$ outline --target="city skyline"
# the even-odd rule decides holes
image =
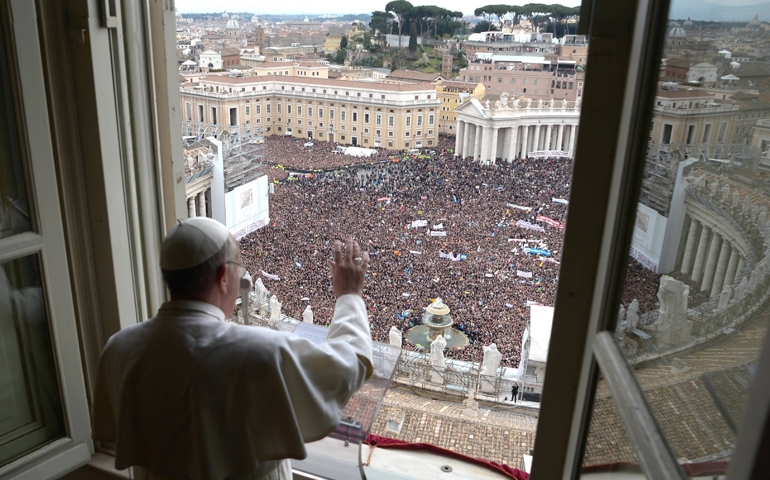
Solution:
[[[384,10],[387,1],[367,3],[371,7],[363,8],[361,2],[349,0],[339,0],[322,4],[311,0],[290,0],[273,5],[265,5],[246,0],[225,0],[218,2],[216,10],[212,10],[212,2],[205,0],[179,0],[176,7],[180,13],[206,13],[223,10],[239,12],[248,12],[256,14],[295,14],[299,15],[338,14],[368,14],[375,10]],[[443,0],[439,2],[429,0],[423,1],[411,1],[414,6],[427,5],[439,5],[450,10],[461,11],[466,15],[472,15],[475,9],[489,4],[483,1],[475,3],[462,0]],[[566,0],[557,3],[572,7],[580,5],[580,0]],[[511,2],[523,5],[530,2]],[[318,10],[323,7],[323,11]]]

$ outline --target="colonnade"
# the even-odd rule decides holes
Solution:
[[[207,206],[206,192],[210,192],[210,188],[209,190],[202,191],[193,194],[187,197],[188,214],[188,218],[199,216],[204,217],[210,217],[212,213],[208,211]]]
[[[700,220],[690,216],[691,220],[685,243],[681,266],[681,273],[690,275],[691,280],[700,284],[700,290],[708,292],[712,298],[719,294],[725,285],[731,285],[745,267],[745,258],[741,253],[720,230],[718,225],[708,225]]]
[[[577,134],[577,124],[565,123],[544,123],[540,120],[533,120],[534,123],[527,123],[512,125],[487,125],[458,120],[458,126],[456,131],[455,154],[462,157],[468,157],[488,163],[494,163],[496,159],[501,158],[510,162],[516,158],[526,158],[530,152],[541,151],[565,151],[572,158]]]

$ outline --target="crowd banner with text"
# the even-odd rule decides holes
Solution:
[[[533,277],[533,273],[531,272],[526,272],[518,270],[517,271],[517,276],[525,278],[531,278]]]
[[[516,222],[516,226],[523,228],[532,230],[540,232],[544,232],[545,230],[543,227],[536,225],[530,223],[523,220],[519,220]]]
[[[506,205],[511,208],[519,209],[520,210],[527,211],[527,212],[532,210],[532,207],[527,207],[514,204],[510,203],[507,203]]]
[[[413,220],[411,224],[412,228],[425,227],[427,226],[427,220]]]
[[[570,204],[569,203],[569,201],[565,199],[556,198],[552,197],[552,202],[554,203],[558,203],[566,205]]]
[[[545,216],[537,215],[536,217],[536,221],[543,222],[551,226],[562,229],[565,228],[563,224],[555,220]]]
[[[432,236],[438,236],[442,237],[447,235],[448,234],[444,231],[431,231],[430,234]]]
[[[546,151],[539,151],[529,152],[527,156],[530,158],[569,158],[569,152],[560,150],[550,150]]]
[[[525,253],[527,253],[541,255],[550,257],[551,256],[551,252],[547,250],[546,250],[525,247],[521,250]]]

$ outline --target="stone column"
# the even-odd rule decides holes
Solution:
[[[493,127],[492,132],[492,138],[489,151],[490,152],[489,159],[490,164],[496,164],[498,145],[499,127]]]
[[[464,129],[465,122],[458,120],[457,127],[455,145],[454,152],[455,156],[460,156],[463,148],[462,140]]]
[[[473,157],[474,161],[481,158],[481,151],[483,131],[483,127],[480,125],[476,125],[475,132],[475,146],[474,153]]]
[[[557,133],[557,150],[563,150],[563,141],[564,125],[562,124],[563,125],[559,125]]]
[[[730,285],[734,282],[737,270],[739,260],[740,256],[737,249],[733,247],[731,255],[729,260],[725,278],[724,284]]]
[[[718,233],[714,232],[704,270],[702,279],[700,291],[710,291],[714,277],[721,244],[721,237]]]
[[[725,240],[723,241],[718,260],[710,295],[712,297],[720,294],[722,290],[726,272],[730,256],[731,247],[729,242]]]
[[[543,150],[549,150],[551,149],[551,145],[552,125],[548,124],[546,128],[546,132],[544,146]]]
[[[698,243],[698,247],[693,268],[691,280],[698,282],[701,280],[703,273],[703,268],[706,255],[706,250],[708,246],[708,242],[711,229],[703,224],[701,231],[701,234]]]
[[[745,261],[744,257],[740,256],[737,267],[735,276],[741,275],[744,271],[745,267]]]
[[[538,151],[539,149],[540,131],[541,125],[537,124],[535,128],[533,139],[532,151]]]
[[[206,210],[205,191],[197,194],[197,198],[198,206],[197,216],[206,217]]]
[[[569,156],[572,157],[573,155],[574,149],[576,142],[577,125],[571,125],[570,132],[569,147],[568,152],[569,150]]]
[[[521,128],[523,129],[522,144],[521,157],[523,158],[527,157],[529,152],[528,145],[528,139],[529,125],[525,125]]]
[[[471,155],[474,147],[471,144],[471,130],[473,130],[474,125],[464,122],[465,124],[462,156],[464,158]]]
[[[195,197],[189,197],[188,199],[187,197],[188,211],[188,218],[192,218],[196,216]]]
[[[682,260],[681,271],[683,274],[687,274],[691,270],[694,256],[697,237],[697,231],[700,224],[696,219],[692,218],[686,242],[684,255]]]
[[[517,151],[518,135],[518,126],[512,127],[510,133],[507,158],[509,163],[510,163],[515,159]]]

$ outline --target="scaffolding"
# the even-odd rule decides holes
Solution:
[[[747,169],[756,173],[759,165],[760,153],[758,148],[742,144],[662,144],[651,142],[648,146],[647,158],[645,165],[639,202],[651,208],[668,218],[679,164],[683,161],[693,159],[702,161],[717,172]]]

